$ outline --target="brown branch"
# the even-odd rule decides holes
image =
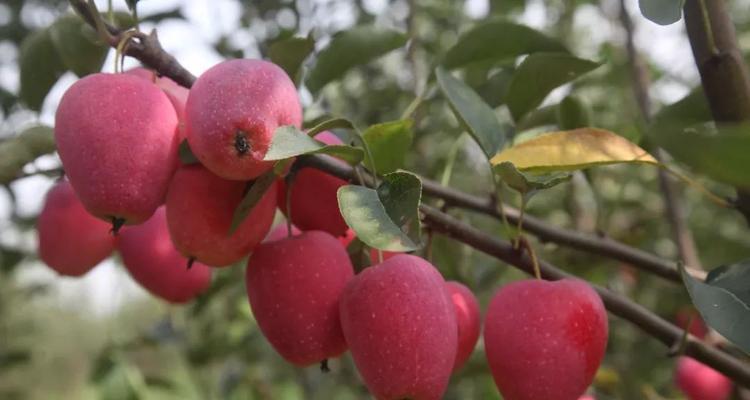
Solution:
[[[663,196],[668,218],[670,223],[680,259],[687,264],[700,269],[701,264],[692,234],[685,221],[685,214],[681,200],[677,194],[673,179],[669,177],[666,170],[658,168],[659,185]],[[631,84],[640,112],[641,117],[646,124],[650,123],[652,112],[651,101],[649,93],[650,80],[648,70],[636,47],[634,39],[634,27],[624,0],[620,0],[620,21],[626,34],[626,47],[631,78]],[[657,148],[655,152],[656,158],[660,161],[664,160],[665,154],[662,150]]]
[[[684,8],[685,24],[696,64],[700,73],[703,89],[709,104],[714,120],[719,123],[734,123],[750,121],[750,74],[738,46],[734,27],[725,0],[686,0]],[[738,188],[737,208],[750,224],[750,188]]]
[[[533,274],[533,262],[525,253],[514,249],[510,242],[499,240],[450,216],[423,204],[420,209],[423,214],[423,220],[433,230],[499,259],[524,271],[529,274]],[[609,312],[631,322],[643,331],[663,343],[667,348],[671,348],[673,344],[682,339],[684,331],[645,308],[620,295],[602,287],[592,285],[602,299]],[[685,354],[694,358],[710,366],[729,377],[742,386],[750,387],[750,366],[726,353],[707,345],[690,334],[685,342]],[[540,260],[539,265],[543,279],[556,280],[574,277],[551,264]]]
[[[595,236],[553,226],[539,219],[527,215],[523,218],[525,231],[532,233],[541,240],[552,242],[586,252],[618,260],[627,263],[663,278],[675,282],[682,282],[675,263],[662,259],[654,255],[626,245],[606,237]],[[489,196],[486,199],[445,187],[436,182],[421,177],[424,195],[442,199],[447,206],[456,207],[472,210],[492,217],[499,220],[502,216]],[[320,169],[343,179],[349,180],[353,178],[353,173],[351,168],[345,165],[332,162],[324,157],[310,156],[301,158],[298,163]],[[519,210],[507,206],[502,209],[511,223],[517,223],[520,216]],[[701,279],[705,277],[704,272],[690,268],[691,274]]]

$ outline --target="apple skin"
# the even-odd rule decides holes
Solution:
[[[244,196],[247,183],[222,179],[198,164],[180,166],[175,174],[168,191],[166,203],[167,217],[170,234],[177,250],[186,257],[195,259],[205,264],[216,267],[226,266],[235,263],[248,255],[263,239],[270,229],[274,217],[276,202],[276,187],[272,185],[253,208],[249,214],[232,235],[228,235],[234,211]]]
[[[680,356],[677,361],[677,366],[675,372],[675,382],[678,388],[686,395],[689,400],[725,400],[729,398],[732,390],[732,383],[730,379],[708,366],[692,358],[685,356]]]
[[[348,227],[340,212],[338,205],[337,192],[340,187],[346,185],[346,181],[314,168],[302,168],[297,171],[291,186],[290,200],[291,216],[292,221],[300,230],[322,230],[338,237],[346,234]],[[278,189],[278,207],[288,219],[287,206],[287,186],[284,181],[280,179]],[[330,132],[325,131],[316,135],[315,139],[327,144],[332,145],[344,143],[337,136]]]
[[[212,67],[199,77],[190,90],[185,110],[185,133],[191,149],[200,162],[220,177],[233,180],[248,180],[256,178],[271,168],[274,162],[263,161],[276,129],[281,126],[292,125],[300,128],[302,121],[302,112],[295,85],[281,68],[272,63],[260,60],[237,59],[222,62]]]
[[[180,128],[179,130],[180,140],[185,139],[184,126],[184,121],[185,107],[189,93],[189,89],[181,86],[168,77],[164,76],[159,77],[154,71],[141,67],[137,67],[125,71],[125,73],[134,75],[150,81],[158,86],[166,94],[173,106],[178,117]]]
[[[111,225],[89,214],[78,199],[72,187],[68,181],[63,180],[55,184],[47,194],[44,206],[39,215],[36,226],[38,234],[38,252],[40,259],[59,274],[66,276],[82,276],[102,261],[111,255],[115,247],[116,238],[110,233]]]
[[[460,369],[471,355],[475,347],[479,337],[481,329],[481,316],[478,302],[476,298],[469,288],[459,282],[451,281],[447,281],[446,287],[450,295],[455,311],[458,330],[457,352],[453,368],[454,371]]]
[[[379,400],[434,400],[442,398],[447,387],[456,356],[457,330],[455,311],[443,279],[437,269],[424,259],[406,254],[399,254],[381,263],[365,269],[351,280],[345,289],[341,299],[340,306],[342,328],[356,366],[370,392]]]
[[[178,120],[174,108],[168,98],[159,88],[143,79],[132,75],[99,73],[86,76],[73,84],[63,96],[55,116],[55,140],[67,177],[86,209],[93,215],[108,221],[119,218],[129,225],[145,222],[163,202],[170,181],[178,163]]]
[[[188,260],[175,249],[169,234],[166,217],[166,211],[164,207],[160,207],[148,221],[141,225],[124,227],[120,235],[118,246],[124,264],[133,279],[153,295],[171,303],[179,304],[189,302],[209,287],[211,282],[211,269],[207,266],[195,261],[188,270],[187,265]]]
[[[354,275],[353,267],[346,251],[335,237],[321,231],[308,231],[295,236],[261,244],[255,249],[248,262],[246,273],[246,286],[252,311],[261,330],[277,352],[290,363],[299,366],[306,366],[341,355],[348,347],[343,335],[339,315],[339,300],[346,284]]]
[[[506,400],[529,400],[536,399],[559,400],[576,400],[583,394],[591,383],[605,353],[608,335],[608,324],[606,311],[600,298],[590,285],[580,280],[568,279],[552,282],[536,280],[517,281],[502,287],[492,298],[486,315],[484,331],[485,351],[496,385]]]

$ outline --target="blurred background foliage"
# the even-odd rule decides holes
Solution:
[[[211,289],[187,307],[168,306],[137,291],[118,266],[107,266],[109,277],[84,284],[46,274],[35,255],[34,220],[46,188],[53,178],[36,175],[5,185],[0,213],[0,399],[359,399],[368,397],[348,355],[331,363],[332,373],[324,374],[316,368],[298,369],[285,363],[262,337],[249,311],[243,281],[243,264],[217,271]],[[315,99],[306,89],[301,92],[308,121],[324,115],[344,116],[362,127],[399,119],[423,85],[435,64],[465,31],[482,20],[500,16],[530,24],[562,42],[573,54],[604,63],[598,70],[554,92],[539,109],[518,126],[516,139],[559,128],[554,108],[567,94],[575,94],[590,110],[591,125],[609,129],[649,148],[630,81],[617,0],[278,0],[201,2],[142,0],[141,29],[156,28],[168,46],[185,29],[206,30],[206,18],[193,9],[217,8],[208,23],[216,25],[201,45],[209,60],[236,57],[268,57],[272,42],[312,31],[319,51],[335,32],[357,25],[374,24],[407,33],[410,44],[356,69],[324,87]],[[654,167],[629,165],[600,168],[575,175],[572,181],[534,197],[527,211],[554,224],[590,233],[600,233],[671,260],[677,257]],[[415,139],[405,168],[438,180],[455,153],[450,185],[463,191],[487,195],[492,192],[492,179],[480,148],[462,131],[442,96],[431,90],[413,116]],[[19,100],[21,42],[69,11],[66,1],[8,0],[0,4],[0,141],[7,141],[35,121],[49,123],[62,90],[59,81],[49,97],[31,109]],[[591,391],[600,399],[680,398],[672,383],[673,359],[666,356],[666,349],[628,323],[612,317],[608,353]],[[644,274],[631,266],[546,243],[534,243],[541,256],[588,280],[608,286],[669,319],[690,302],[683,287]],[[702,262],[707,268],[733,262],[750,253],[750,236],[739,213],[717,207],[698,192],[678,186]],[[638,14],[636,1],[626,1],[637,26],[673,38],[659,43],[683,48],[643,48],[652,84],[652,95],[656,107],[675,101],[699,83],[680,23],[665,29],[652,24]],[[523,276],[510,267],[437,235],[432,243],[432,259],[446,277],[469,284],[484,306],[498,286]],[[509,118],[502,105],[515,62],[485,62],[461,67],[460,74],[503,118]],[[500,399],[489,373],[480,342],[470,362],[453,377],[446,399]],[[743,48],[750,49],[750,8],[745,0],[730,1]],[[501,237],[508,234],[497,221],[452,209],[454,215]],[[25,168],[27,173],[59,166],[55,156],[48,156]],[[730,196],[734,190],[696,175],[698,180],[715,193]],[[130,285],[126,295],[116,291],[91,295],[92,284],[110,288]],[[658,51],[674,55],[674,66],[649,57]],[[49,67],[55,55],[48,54],[36,61]],[[519,198],[507,191],[504,199],[518,206]],[[60,78],[69,85],[74,78],[69,71]],[[124,2],[114,1],[116,9],[126,11]],[[111,50],[104,70],[112,68]],[[648,37],[637,42],[648,47]],[[47,77],[32,75],[33,82]]]

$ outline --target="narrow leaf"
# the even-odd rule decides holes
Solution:
[[[259,177],[255,180],[236,208],[233,215],[228,235],[232,235],[245,219],[267,191],[273,184],[276,179],[276,174],[272,169]]]
[[[20,47],[19,63],[20,77],[20,97],[29,108],[36,111],[40,110],[45,98],[52,87],[66,70],[65,66],[54,45],[48,29],[44,29],[33,33],[24,39]]]
[[[306,37],[293,37],[280,40],[271,44],[268,51],[270,60],[282,68],[297,85],[300,81],[302,72],[302,65],[306,58],[314,51],[315,45],[315,41],[310,34]]]
[[[354,185],[342,186],[338,191],[339,208],[346,222],[355,232],[358,238],[371,247],[388,251],[403,252],[417,250],[419,233],[418,207],[421,196],[421,182],[414,175],[402,172],[385,175],[383,185],[376,190]]]
[[[400,32],[374,26],[368,25],[355,27],[347,31],[340,32],[335,35],[328,46],[319,53],[317,61],[310,71],[306,80],[306,85],[313,94],[317,94],[326,84],[341,77],[349,70],[355,66],[365,64],[393,50],[403,46],[407,40],[407,36]]]
[[[557,105],[557,124],[560,129],[565,130],[569,130],[586,127],[590,126],[590,111],[586,104],[581,100],[579,98],[572,95],[568,95]]]
[[[639,0],[639,5],[642,15],[648,19],[660,25],[669,25],[680,20],[682,15],[682,9],[684,4],[684,0]]]
[[[562,43],[531,28],[504,20],[494,20],[479,24],[461,36],[455,45],[449,49],[443,61],[445,68],[451,69],[479,61],[496,60],[501,60],[541,51],[552,52],[568,52]]]
[[[750,291],[750,260],[745,260],[735,264],[718,268],[710,272],[705,283],[689,275],[683,267],[680,268],[683,280],[694,304],[707,324],[744,351],[750,353]]]
[[[577,58],[568,54],[560,53],[536,53],[528,56],[518,67],[509,85],[505,100],[515,120],[519,121],[525,114],[539,106],[552,90],[598,67],[601,64],[591,61]]]
[[[327,130],[340,128],[343,129],[354,129],[354,125],[348,120],[344,118],[334,118],[325,120],[317,124],[307,131],[307,136],[313,137],[319,133]]]
[[[482,148],[489,159],[505,144],[507,128],[502,126],[495,115],[493,110],[472,89],[443,69],[439,67],[436,71],[437,80],[441,90],[448,100],[451,108],[456,117]]]
[[[399,120],[397,121],[387,122],[370,126],[362,134],[364,140],[369,148],[374,160],[375,172],[379,174],[384,174],[392,172],[402,167],[408,151],[413,141],[414,135],[412,129],[412,120]],[[371,165],[368,154],[365,154],[365,166]]]
[[[327,145],[312,138],[305,133],[293,126],[285,126],[277,128],[270,147],[263,160],[269,161],[280,160],[305,154],[327,154],[345,161],[352,165],[356,165],[364,159],[364,153],[362,149],[344,145]]]
[[[577,170],[599,165],[619,163],[641,163],[658,164],[654,157],[638,146],[613,132],[594,128],[583,128],[574,130],[547,133],[511,147],[494,156],[491,160],[492,165],[498,165],[506,161],[511,162],[520,170],[539,173],[548,172]]]
[[[80,77],[100,71],[105,60],[109,47],[99,40],[97,33],[78,16],[74,14],[67,14],[57,19],[49,28],[51,40],[66,67]]]

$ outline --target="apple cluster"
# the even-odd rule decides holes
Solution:
[[[62,275],[81,276],[117,249],[130,275],[153,295],[174,303],[188,302],[210,286],[212,268],[228,266],[247,257],[246,285],[250,307],[262,333],[284,359],[297,366],[314,365],[349,351],[364,382],[376,399],[442,399],[452,373],[464,365],[476,346],[482,325],[479,304],[469,288],[457,282],[447,282],[428,260],[409,254],[385,253],[382,261],[356,274],[345,246],[355,237],[339,212],[335,191],[347,182],[312,168],[299,169],[290,187],[281,179],[269,188],[236,230],[229,234],[234,212],[252,182],[274,166],[264,158],[277,127],[291,125],[301,128],[302,112],[295,86],[282,69],[272,63],[256,60],[231,60],[218,64],[200,76],[189,91],[143,68],[120,74],[95,73],[78,81],[65,93],[56,114],[55,137],[66,176],[51,189],[38,222],[40,258]],[[484,322],[484,349],[493,377],[505,400],[575,400],[582,396],[591,383],[605,353],[608,334],[607,315],[601,300],[591,286],[580,280],[557,281],[522,280],[500,288],[489,303]],[[288,232],[270,228],[278,207],[296,228]],[[181,164],[177,149],[184,139],[200,163]],[[326,143],[341,143],[335,135],[325,132],[316,137]]]

